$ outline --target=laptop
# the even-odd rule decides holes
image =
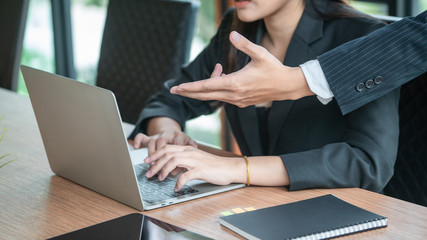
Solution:
[[[175,178],[168,178],[162,182],[155,177],[147,179],[145,173],[149,166],[142,161],[148,154],[146,148],[134,150],[127,142],[115,96],[111,91],[26,66],[21,66],[22,71],[47,155],[50,167],[55,174],[130,206],[141,211],[153,209],[246,186],[242,184],[232,184],[224,186],[215,185],[199,180],[189,181],[181,192],[174,192]]]

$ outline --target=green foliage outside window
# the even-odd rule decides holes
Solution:
[[[351,0],[350,2],[349,0],[350,5],[352,6],[356,9],[362,12],[370,14],[379,15],[388,15],[388,7],[386,3],[380,3],[368,2]]]

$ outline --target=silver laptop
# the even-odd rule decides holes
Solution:
[[[196,180],[191,181],[179,192],[174,192],[175,179],[169,178],[161,182],[155,177],[148,179],[144,176],[148,166],[142,161],[147,155],[147,149],[133,150],[128,143],[123,129],[121,119],[114,94],[110,91],[60,76],[25,66],[20,66],[23,74],[43,141],[51,169],[56,174],[95,191],[139,210],[148,210],[218,193],[242,187],[245,184],[233,184],[225,186],[219,186]]]

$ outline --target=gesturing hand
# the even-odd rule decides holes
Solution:
[[[183,168],[188,170],[178,178],[175,191],[179,191],[188,181],[195,179],[203,180],[218,185],[226,185],[240,179],[245,178],[245,161],[241,158],[229,158],[216,156],[205,152],[190,146],[166,145],[152,154],[143,161],[151,165],[150,170],[146,172],[146,177],[151,177],[158,173],[159,173],[159,179],[164,180],[174,169]]]
[[[277,100],[296,99],[313,94],[309,88],[302,71],[299,67],[292,68],[284,65],[264,48],[251,42],[237,32],[233,31],[230,35],[230,41],[236,48],[244,52],[251,57],[251,60],[246,66],[240,70],[226,75],[222,74],[222,66],[217,63],[210,79],[203,80],[195,82],[181,84],[170,89],[170,93],[201,100],[217,100],[230,103],[240,107],[245,107],[251,105]]]

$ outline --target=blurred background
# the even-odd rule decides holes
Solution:
[[[95,84],[101,43],[105,20],[108,0],[69,0],[69,4],[62,8],[69,12],[70,20],[68,26],[71,30],[71,45],[75,79],[91,84]],[[56,72],[55,60],[54,35],[52,20],[52,13],[56,11],[52,4],[53,0],[30,0],[22,52],[21,64],[30,66],[51,72]],[[215,33],[221,14],[231,5],[232,1],[222,0],[200,0],[200,7],[197,18],[196,27],[191,49],[190,62],[201,51]],[[427,0],[352,0],[348,2],[358,10],[375,15],[404,17],[402,16],[415,15],[427,9]],[[217,146],[221,146],[221,121],[220,112],[207,116],[203,116],[187,122],[187,133],[196,140]],[[20,94],[27,94],[21,73],[19,75],[17,90]]]

